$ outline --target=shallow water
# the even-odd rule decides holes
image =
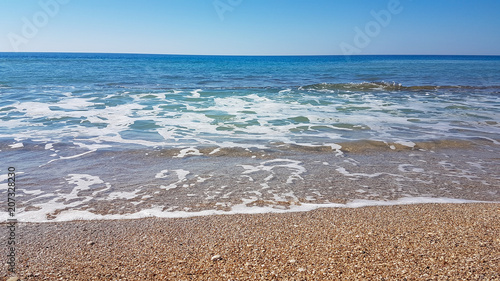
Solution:
[[[500,57],[403,56],[319,57],[230,57],[76,54],[4,54],[0,55],[0,156],[4,159],[0,179],[7,183],[7,166],[16,167],[18,219],[25,221],[142,217],[147,216],[184,216],[226,212],[255,212],[305,210],[322,206],[358,206],[362,205],[463,200],[499,201],[500,98]],[[6,189],[0,195],[7,198]]]

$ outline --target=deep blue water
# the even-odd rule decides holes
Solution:
[[[171,55],[102,54],[53,53],[0,53],[1,84],[13,87],[82,86],[122,86],[171,89],[190,88],[288,87],[295,87],[321,83],[354,83],[383,81],[400,83],[406,86],[439,85],[498,86],[500,82],[500,57],[496,56],[303,56],[195,56]]]

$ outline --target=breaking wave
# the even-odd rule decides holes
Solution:
[[[383,81],[379,82],[372,82],[350,83],[322,83],[303,86],[299,87],[299,90],[329,90],[352,91],[372,91],[376,90],[387,91],[432,91],[446,89],[455,89],[453,90],[462,89],[474,90],[495,89],[500,89],[500,85],[488,86],[476,86],[454,85],[426,85],[408,86],[404,86],[400,83],[392,82],[386,82]]]

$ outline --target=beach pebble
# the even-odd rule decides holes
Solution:
[[[215,255],[211,257],[211,260],[214,261],[222,260],[222,257],[219,255]]]
[[[87,242],[87,245],[93,245],[96,243],[94,241],[91,241]]]
[[[299,272],[303,272],[307,270],[304,268],[299,268],[298,270]]]
[[[296,261],[295,259],[290,259],[292,260],[287,261],[292,264],[297,262]]]
[[[8,281],[17,281],[20,279],[17,277],[10,277],[10,278],[6,280]]]

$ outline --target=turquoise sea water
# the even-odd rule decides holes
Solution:
[[[0,154],[4,164],[0,172],[6,174],[7,166],[15,166],[24,188],[19,190],[20,218],[29,221],[106,216],[127,217],[151,215],[168,216],[224,211],[256,212],[326,204],[355,202],[362,200],[385,202],[410,198],[445,198],[499,201],[498,147],[500,139],[500,57],[472,56],[336,56],[268,57],[31,53],[0,53]],[[437,146],[447,151],[442,155],[432,149]],[[448,179],[439,169],[449,171]],[[454,190],[442,191],[454,185]]]

